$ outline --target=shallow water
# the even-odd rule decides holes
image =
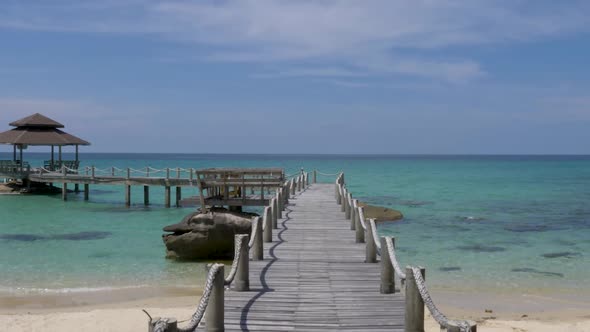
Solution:
[[[326,156],[137,154],[82,154],[83,166],[145,168],[182,167],[186,168],[219,167],[280,166],[292,173],[303,167],[331,173],[344,169],[349,187],[354,196],[369,203],[396,208],[404,213],[405,219],[400,222],[380,224],[379,233],[395,235],[400,263],[426,266],[429,285],[434,288],[501,291],[586,291],[590,273],[590,157],[514,156]],[[29,294],[99,290],[106,288],[195,286],[203,283],[204,263],[180,263],[164,259],[165,248],[161,240],[163,226],[178,221],[193,209],[163,208],[163,188],[153,187],[150,192],[152,206],[144,208],[142,187],[132,187],[132,208],[124,207],[123,186],[91,186],[90,201],[84,202],[81,195],[70,194],[66,203],[58,196],[0,196],[0,293]],[[41,154],[26,154],[25,158],[34,165],[49,157]],[[197,194],[196,189],[186,189],[182,196]],[[335,178],[320,176],[319,181],[330,182]],[[0,159],[10,159],[10,154],[0,154]]]

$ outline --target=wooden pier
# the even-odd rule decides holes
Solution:
[[[253,218],[252,234],[248,235],[236,235],[236,254],[228,274],[223,264],[211,264],[202,298],[196,311],[191,318],[180,326],[176,318],[150,318],[149,332],[212,331],[388,331],[423,332],[425,305],[444,330],[456,332],[475,332],[475,322],[450,320],[437,309],[428,293],[424,278],[425,268],[407,266],[404,273],[397,262],[393,237],[378,237],[374,220],[365,220],[363,210],[345,187],[343,175],[339,176],[335,184],[309,184],[308,173],[284,183],[283,190],[279,190],[265,211],[264,218]],[[405,282],[396,283],[396,278]]]

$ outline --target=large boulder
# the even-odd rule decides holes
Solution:
[[[193,260],[226,259],[232,259],[234,252],[234,234],[250,234],[251,230],[251,220],[254,215],[245,213],[233,212],[218,209],[209,211],[205,213],[197,212],[189,214],[179,223],[164,227],[164,232],[172,232],[172,234],[164,234],[162,237],[167,249],[166,258]]]

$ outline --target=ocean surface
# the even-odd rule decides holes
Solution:
[[[545,293],[588,294],[590,275],[590,156],[442,156],[246,155],[148,154],[93,154],[81,153],[82,166],[146,168],[182,167],[186,168],[275,166],[292,173],[302,168],[330,173],[344,170],[349,188],[355,197],[372,204],[395,208],[405,215],[404,221],[380,224],[379,233],[396,236],[398,257],[402,265],[412,264],[426,267],[428,284],[433,289],[518,293]],[[163,226],[179,221],[194,208],[163,208],[164,188],[153,187],[150,193],[152,206],[144,207],[141,186],[132,188],[132,207],[125,207],[123,186],[91,185],[90,201],[84,202],[82,194],[70,194],[67,203],[61,200],[60,195],[42,196],[0,195],[0,295],[57,294],[143,287],[202,287],[205,274],[204,263],[179,262],[165,259],[165,248],[161,238]],[[40,153],[25,153],[25,159],[35,167],[50,156]],[[195,188],[183,190],[183,197],[198,194]],[[335,177],[321,176],[319,182],[333,182]],[[0,153],[0,159],[11,159],[11,153]]]

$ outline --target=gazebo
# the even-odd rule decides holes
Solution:
[[[23,150],[30,146],[51,146],[51,158],[44,163],[43,167],[49,170],[55,170],[65,166],[72,169],[77,169],[79,165],[78,148],[81,145],[90,145],[90,143],[77,137],[60,130],[64,125],[39,113],[37,113],[10,123],[9,125],[16,127],[10,130],[0,133],[0,144],[9,144],[13,145],[13,160],[0,161],[0,173],[10,173],[9,171],[23,175],[30,168],[29,164],[23,161]],[[75,146],[75,160],[70,160],[66,161],[62,160],[62,146]],[[54,150],[56,145],[58,148],[58,157],[55,161]],[[19,151],[17,159],[17,148]]]

